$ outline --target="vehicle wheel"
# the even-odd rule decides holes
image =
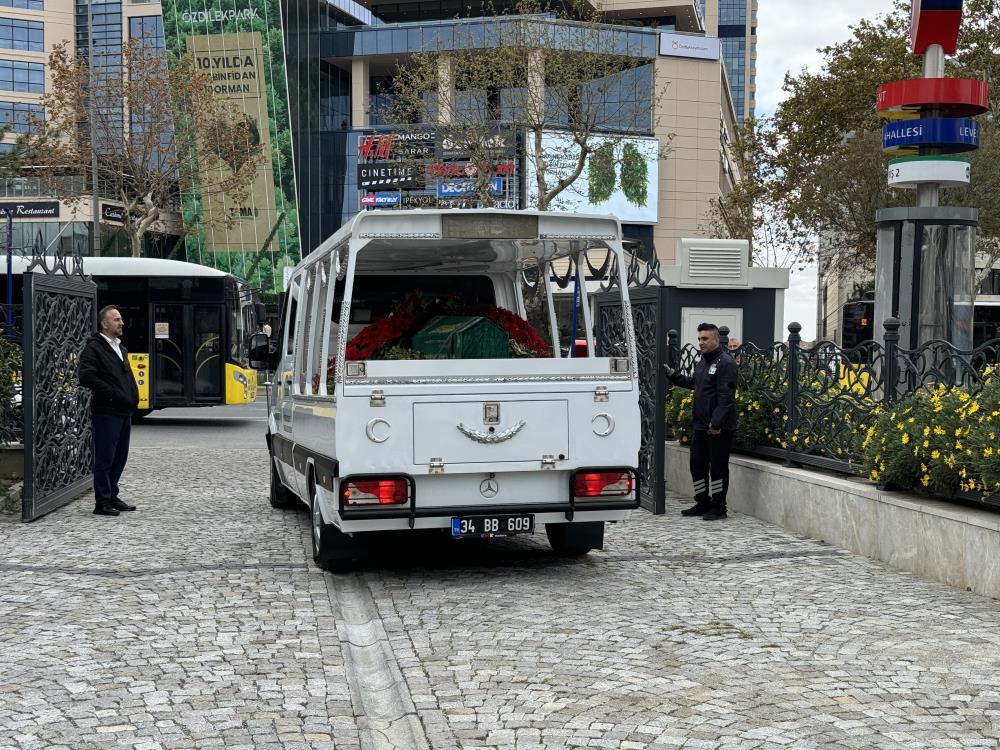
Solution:
[[[295,494],[282,484],[275,465],[273,456],[269,456],[271,467],[269,500],[272,507],[279,509],[288,509],[297,508],[300,504],[299,498]]]
[[[311,506],[311,531],[313,558],[317,566],[323,570],[338,573],[350,572],[354,566],[357,549],[355,540],[342,532],[333,525],[324,522],[318,503],[314,497]]]
[[[131,421],[134,425],[140,422],[154,410],[151,409],[140,409],[132,413],[131,417]]]
[[[546,524],[546,534],[553,551],[561,555],[583,555],[594,549],[603,549],[604,521],[597,522],[563,523]]]

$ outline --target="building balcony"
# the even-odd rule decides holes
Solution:
[[[497,35],[503,34],[504,26],[522,23],[537,25],[539,38],[550,38],[561,49],[586,49],[587,43],[581,35],[593,28],[588,24],[559,20],[547,15],[519,17],[459,19],[448,21],[435,21],[334,28],[292,35],[289,41],[289,54],[345,61],[361,57],[392,58],[423,52],[489,48],[497,45]],[[657,56],[658,32],[653,29],[608,24],[600,27],[601,33],[608,35],[601,46],[623,56],[649,60]]]

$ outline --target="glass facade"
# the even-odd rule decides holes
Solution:
[[[44,79],[44,65],[40,63],[35,63],[0,59],[0,90],[16,92],[45,94]]]
[[[719,14],[718,31],[728,78],[730,83],[734,107],[738,117],[742,119],[747,98],[750,94],[749,88],[753,82],[753,71],[746,70],[747,46],[755,32],[755,25],[751,28],[749,36],[747,29],[747,19],[748,7],[753,0],[719,0]],[[748,114],[753,115],[752,105]]]
[[[488,13],[484,3],[461,4],[454,0],[426,0],[376,5],[378,22],[366,26],[334,5],[301,0],[285,0],[283,7],[286,37],[288,92],[301,238],[304,254],[317,246],[359,211],[359,145],[362,139],[387,125],[379,117],[391,93],[392,59],[424,51],[488,48],[497,33],[497,19],[475,16]],[[582,98],[597,98],[597,116],[611,130],[648,134],[652,127],[651,97],[653,60],[658,51],[658,31],[649,27],[607,27],[602,43],[622,56],[635,59],[636,66],[578,92]],[[497,126],[514,121],[527,96],[524,88],[495,90],[456,90],[455,105],[460,111],[496,111]],[[370,60],[367,101],[364,107],[368,129],[356,129],[352,120],[351,60],[384,57]],[[529,21],[539,25],[538,34],[551,37],[559,48],[572,49],[581,45],[579,30],[583,26],[542,14]],[[438,205],[434,187],[406,189],[406,205]],[[555,104],[565,97],[551,96],[545,112],[554,131],[566,123],[569,115]],[[523,187],[515,176],[513,194],[520,195]],[[511,195],[510,179],[504,180],[504,197]]]
[[[155,51],[163,51],[165,47],[163,20],[162,15],[153,15],[151,16],[134,16],[129,19],[129,39],[137,42],[141,47]]]
[[[6,127],[11,132],[22,134],[32,132],[34,123],[42,122],[44,116],[44,110],[41,105],[7,101],[0,101],[0,127]]]
[[[123,35],[122,20],[122,7],[120,2],[88,2],[84,0],[76,0],[76,53],[87,60],[93,55],[93,67],[96,76],[121,76]],[[124,126],[124,112],[122,102],[94,97],[98,99],[96,106],[102,114],[98,121],[106,132],[119,132]],[[108,142],[101,147],[106,149],[119,148],[120,144]],[[93,50],[91,46],[91,19],[93,23]]]
[[[44,24],[40,21],[6,18],[0,17],[0,48],[5,49],[32,51],[40,52],[44,51]]]

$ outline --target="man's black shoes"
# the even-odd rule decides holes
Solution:
[[[116,516],[120,515],[120,511],[109,505],[97,505],[94,510],[93,513],[97,515],[108,516]]]
[[[725,519],[728,517],[726,510],[713,510],[706,513],[702,516],[702,520],[707,521],[713,521]]]
[[[687,517],[698,516],[702,516],[710,511],[710,506],[704,504],[698,503],[691,507],[681,511],[681,515]]]
[[[137,506],[130,505],[116,498],[111,500],[110,505],[112,508],[118,511],[135,511]]]

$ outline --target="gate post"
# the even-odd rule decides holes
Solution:
[[[786,408],[788,418],[786,440],[786,467],[796,465],[792,458],[793,450],[792,437],[799,424],[799,408],[800,386],[799,382],[800,370],[799,356],[801,341],[801,325],[795,321],[788,325],[789,336],[787,361],[788,365],[788,388],[786,396]]]
[[[887,409],[896,401],[899,374],[899,347],[901,323],[899,319],[891,317],[884,321],[884,350],[883,355],[885,359],[883,378],[883,401]]]

